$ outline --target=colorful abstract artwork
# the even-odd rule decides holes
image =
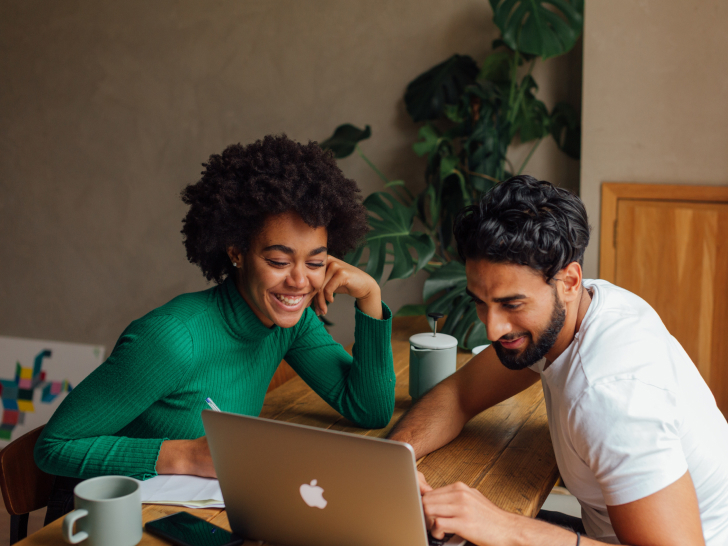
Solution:
[[[0,424],[0,440],[10,440],[15,427],[24,423],[26,413],[34,412],[34,391],[37,389],[41,391],[40,401],[47,404],[52,402],[60,394],[64,392],[70,392],[73,388],[67,380],[59,381],[46,381],[46,371],[42,369],[44,358],[50,357],[53,353],[48,349],[44,349],[36,355],[33,366],[28,368],[22,367],[21,363],[17,361],[14,379],[0,379],[0,397],[3,408],[2,420]]]
[[[81,381],[103,361],[104,347],[96,346],[5,337],[0,336],[0,400],[2,404],[2,415],[0,419],[0,448],[10,441],[46,422],[55,410],[62,399]]]

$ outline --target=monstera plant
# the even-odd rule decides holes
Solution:
[[[454,55],[416,78],[407,87],[404,99],[407,110],[413,121],[421,124],[418,141],[413,144],[414,152],[427,158],[424,189],[415,196],[402,180],[389,180],[364,154],[358,143],[372,136],[369,125],[363,130],[348,124],[339,126],[331,137],[320,144],[340,159],[357,152],[384,182],[386,191],[372,193],[363,201],[369,212],[371,230],[362,246],[346,257],[348,262],[362,267],[380,283],[386,263],[393,266],[387,280],[406,278],[423,269],[429,274],[423,289],[423,304],[404,306],[397,314],[445,313],[447,318],[442,331],[457,337],[461,348],[470,348],[488,342],[484,326],[477,318],[475,306],[465,292],[466,283],[464,266],[453,247],[452,228],[455,217],[462,208],[475,203],[498,182],[522,171],[543,139],[551,136],[562,151],[574,158],[579,158],[580,136],[579,114],[569,104],[559,103],[550,111],[536,96],[538,86],[531,74],[536,62],[567,53],[575,44],[582,30],[583,0],[490,0],[494,21],[502,35],[493,42],[493,52],[479,64],[468,55]],[[508,147],[516,140],[533,144],[521,165],[512,165],[507,156]],[[365,248],[369,251],[365,262],[361,263]]]

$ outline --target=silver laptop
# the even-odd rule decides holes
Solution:
[[[233,531],[243,537],[288,546],[428,546],[428,541],[418,484],[414,452],[408,444],[265,419],[205,410],[202,417],[214,465],[220,484],[230,525]],[[465,540],[455,536],[445,542],[448,546],[464,544]]]

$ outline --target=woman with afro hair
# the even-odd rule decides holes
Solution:
[[[215,286],[205,291],[181,295],[128,325],[107,360],[66,397],[45,428],[35,448],[36,463],[48,473],[80,479],[112,473],[145,479],[161,474],[215,475],[200,416],[209,396],[222,411],[258,416],[269,383],[282,358],[329,404],[348,419],[364,428],[385,427],[393,414],[395,381],[390,341],[392,312],[382,303],[379,286],[369,275],[339,259],[360,242],[367,230],[367,218],[357,185],[342,174],[331,154],[314,143],[303,145],[282,136],[270,136],[247,146],[233,145],[209,159],[199,181],[182,191],[182,199],[189,207],[182,232],[188,257]],[[355,343],[352,356],[330,337],[316,314],[325,314],[334,293],[347,293],[356,299]]]

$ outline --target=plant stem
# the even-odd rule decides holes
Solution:
[[[356,143],[355,148],[360,156],[370,167],[385,183],[389,183],[389,180],[384,175],[364,154],[361,150],[358,144]]]
[[[406,202],[406,200],[403,195],[399,192],[399,191],[396,187],[392,189],[396,197],[405,202]]]
[[[511,114],[516,85],[517,69],[518,68],[519,54],[518,50],[516,50],[513,59],[513,63],[511,71],[511,85],[508,102],[508,114],[505,118],[510,121]]]
[[[543,139],[543,137],[538,139],[524,160],[519,169],[516,175],[520,175],[528,162]]]
[[[470,175],[479,177],[498,183],[501,181],[496,178],[492,177],[491,176],[475,172],[469,170],[464,167],[461,167],[463,171]]]

